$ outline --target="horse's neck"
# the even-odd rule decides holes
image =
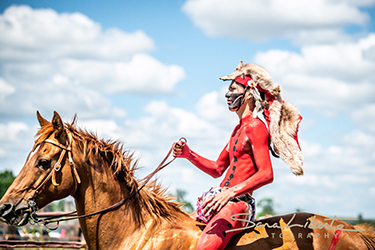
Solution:
[[[112,172],[110,169],[103,167],[101,169],[91,166],[86,167],[86,172],[81,175],[82,183],[74,196],[76,203],[77,211],[78,215],[82,215],[91,213],[105,209],[125,198],[129,193],[128,188],[122,183],[115,180]],[[86,218],[80,220],[81,227],[87,243],[91,249],[99,249],[99,247],[105,243],[108,247],[109,244],[116,244],[119,238],[123,238],[123,236],[134,230],[135,225],[129,212],[125,210],[125,206],[121,206],[123,207],[107,213]],[[104,240],[109,242],[101,242]]]
[[[80,219],[81,228],[90,249],[141,249],[149,244],[154,244],[154,242],[164,242],[169,245],[176,237],[181,238],[180,241],[187,245],[196,244],[200,232],[195,226],[194,221],[182,213],[177,220],[170,221],[164,218],[155,219],[145,211],[136,209],[133,204],[126,202],[125,204],[111,212],[86,218]],[[94,166],[87,163],[87,161],[81,161],[77,164],[81,165],[78,169],[82,181],[74,195],[78,215],[82,215],[96,212],[109,207],[127,197],[130,192],[129,188],[122,182],[115,180],[112,170],[105,166],[106,162],[94,161]],[[135,211],[142,215],[145,224],[140,226],[132,212]],[[166,241],[163,233],[169,234],[173,232]],[[162,246],[158,249],[169,249],[169,247]]]

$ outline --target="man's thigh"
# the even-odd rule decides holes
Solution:
[[[248,217],[247,213],[249,212],[248,208],[248,204],[242,201],[237,202],[230,202],[219,211],[209,222],[205,228],[199,240],[197,249],[224,249],[227,244],[233,235],[242,231],[228,232],[228,230],[236,228],[240,228],[245,227],[247,223],[245,221]],[[235,216],[233,220],[232,216],[241,213],[245,213],[245,215]]]

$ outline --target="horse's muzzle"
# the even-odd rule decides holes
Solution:
[[[2,203],[4,204],[0,204],[0,220],[10,225],[21,226],[23,226],[27,224],[29,220],[30,213],[31,211],[28,205],[24,203],[21,203],[15,207],[13,204],[9,203]]]

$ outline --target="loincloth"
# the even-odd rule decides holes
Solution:
[[[204,200],[218,193],[222,192],[222,189],[219,187],[214,187],[209,190],[209,191],[205,192],[199,197],[198,198],[196,206],[197,206],[196,216],[196,220],[207,224],[212,218],[216,213],[212,208],[206,213],[205,214],[202,208],[202,207]],[[254,221],[255,217],[255,200],[249,193],[242,195],[235,198],[230,201],[235,202],[243,201],[247,203],[248,204],[249,212],[248,221]]]

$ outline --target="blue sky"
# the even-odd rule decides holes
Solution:
[[[375,128],[373,124],[375,117],[375,48],[375,0],[342,0],[294,1],[290,0],[248,1],[244,0],[128,1],[3,1],[0,5],[0,171],[7,169],[19,172],[32,145],[37,126],[35,114],[37,109],[49,120],[54,110],[58,111],[65,121],[70,121],[77,112],[79,126],[96,132],[100,137],[120,140],[140,158],[139,178],[144,176],[154,168],[164,156],[172,143],[182,136],[186,137],[191,148],[198,153],[214,160],[225,145],[233,128],[238,122],[237,115],[228,111],[224,96],[227,85],[218,79],[232,72],[240,61],[257,63],[266,68],[273,76],[275,85],[280,85],[283,97],[298,107],[303,117],[300,129],[300,139],[304,157],[305,177],[295,177],[281,160],[273,159],[275,182],[254,192],[255,199],[274,198],[278,213],[294,212],[296,208],[328,216],[357,217],[360,212],[366,218],[375,218]],[[173,192],[177,187],[188,191],[188,199],[194,203],[197,196],[210,187],[221,183],[201,172],[184,159],[178,159],[159,175],[159,180]]]

